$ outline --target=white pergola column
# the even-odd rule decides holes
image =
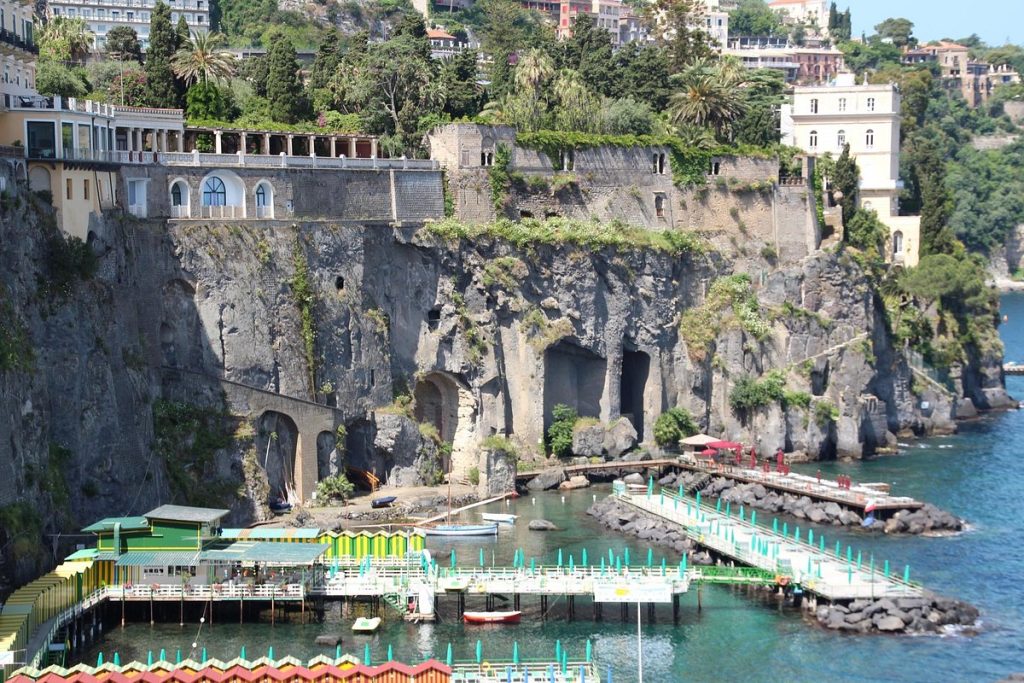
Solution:
[[[337,150],[336,148],[337,138],[333,136],[330,139],[330,154],[331,158],[335,158],[337,155]]]
[[[247,136],[244,131],[239,133],[239,152],[243,155],[247,153]]]
[[[357,143],[355,137],[350,137],[348,140],[348,154],[349,158],[357,158]]]
[[[180,153],[184,152],[184,130],[180,131],[176,131],[177,145],[177,151]]]
[[[287,155],[292,157],[293,153],[293,143],[294,135],[288,133],[287,138]]]
[[[378,139],[374,138],[370,140],[371,150],[371,158],[377,158],[378,154],[378,149],[377,140]]]
[[[222,154],[222,132],[218,130],[214,131],[215,139],[215,154]]]
[[[316,136],[311,134],[308,138],[309,142],[308,141],[309,147],[309,156],[314,157],[316,156],[315,146],[315,142]]]
[[[267,155],[271,155],[271,137],[269,133],[264,133],[263,136],[264,151],[263,153]]]

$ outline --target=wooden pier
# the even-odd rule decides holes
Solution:
[[[1003,371],[1005,375],[1024,375],[1024,364],[1015,362],[1009,362],[1003,364]]]
[[[863,516],[867,505],[873,504],[876,511],[883,512],[902,510],[915,510],[923,507],[924,503],[907,496],[894,496],[883,490],[865,484],[855,485],[848,489],[841,488],[835,480],[814,477],[790,472],[786,474],[736,465],[721,464],[683,458],[674,463],[677,467],[714,476],[729,478],[739,482],[761,484],[767,489],[798,496],[806,496],[816,501],[831,502],[858,512]]]
[[[592,473],[600,473],[618,475],[630,472],[640,472],[647,469],[661,469],[667,467],[679,467],[681,463],[677,458],[665,458],[663,459],[625,462],[621,461],[614,461],[599,463],[590,463],[583,465],[568,465],[560,468],[569,476]],[[530,481],[544,470],[536,470],[527,472],[517,472],[516,481]]]
[[[812,530],[807,530],[801,538],[799,527],[795,528],[792,537],[757,524],[749,518],[744,519],[735,514],[722,512],[687,496],[679,497],[675,492],[663,490],[642,494],[621,494],[618,499],[636,508],[679,525],[693,541],[732,561],[771,572],[801,586],[805,591],[831,601],[844,601],[866,598],[921,596],[923,592],[921,587],[890,574],[886,564],[879,568],[872,559],[834,551],[823,543],[816,545]]]

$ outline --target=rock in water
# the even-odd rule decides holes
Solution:
[[[590,482],[585,475],[574,475],[568,480],[563,482],[559,485],[559,489],[568,490],[590,487]]]
[[[897,616],[886,616],[879,620],[877,626],[878,630],[884,632],[893,632],[902,630],[906,624]]]
[[[557,530],[557,527],[550,521],[542,519],[536,519],[529,522],[528,529],[531,530],[546,531]]]
[[[527,483],[527,488],[532,491],[542,491],[557,487],[566,478],[564,470],[560,468],[552,468],[554,469],[543,470]]]
[[[320,635],[315,638],[315,644],[323,646],[335,646],[342,643],[342,636],[334,634],[326,634],[324,635]]]

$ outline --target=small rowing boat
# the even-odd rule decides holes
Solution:
[[[424,534],[426,536],[490,536],[497,535],[497,523],[489,523],[474,525],[470,524],[462,525],[449,524],[426,527],[414,527],[414,531]]]
[[[485,521],[492,522],[496,522],[500,524],[514,524],[517,517],[517,515],[500,513],[482,513],[482,517]]]
[[[521,616],[521,611],[510,611],[500,612],[496,611],[488,612],[472,612],[466,611],[463,616],[464,622],[468,624],[487,624],[496,623],[515,624],[520,622]]]
[[[376,509],[377,508],[382,508],[389,507],[397,500],[397,496],[389,496],[385,497],[376,498],[371,500],[371,507]]]
[[[374,633],[379,627],[382,619],[378,617],[369,618],[361,617],[356,619],[352,627],[352,631],[356,633]]]

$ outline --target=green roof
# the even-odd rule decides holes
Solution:
[[[117,559],[116,566],[193,566],[197,564],[198,555],[197,551],[184,551],[180,552],[170,551],[131,551],[121,554]]]
[[[172,505],[163,505],[145,514],[146,519],[151,519],[202,524],[215,522],[228,514],[229,510]]]
[[[259,527],[255,528],[235,529],[221,529],[220,538],[231,539],[255,540],[284,539],[317,539],[320,534],[320,528],[291,528],[269,527]]]
[[[133,517],[110,517],[102,519],[82,529],[85,532],[113,532],[115,523],[120,525],[122,531],[130,531],[145,530],[149,529],[149,522],[146,517],[138,516]]]
[[[253,541],[237,541],[226,546],[205,550],[199,555],[202,560],[225,562],[257,562],[275,565],[310,565],[317,561],[328,549],[327,544],[265,542]]]
[[[95,548],[85,548],[76,551],[65,558],[65,561],[88,560],[96,559],[99,551]]]

